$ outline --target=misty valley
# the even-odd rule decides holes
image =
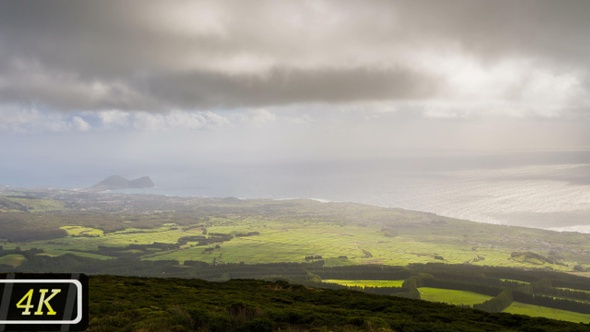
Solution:
[[[359,292],[451,304],[467,309],[493,313],[508,313],[548,318],[582,324],[569,326],[573,329],[587,329],[590,321],[590,234],[555,232],[537,229],[480,223],[444,217],[435,214],[349,203],[333,203],[304,199],[288,200],[178,197],[100,192],[90,190],[14,189],[5,187],[0,194],[0,272],[82,272],[87,274],[166,278],[173,286],[183,282],[173,278],[185,278],[224,282],[235,279],[261,279],[272,283],[280,281],[305,286],[301,291],[329,289],[352,292],[360,298]],[[347,328],[320,317],[297,320],[282,320],[272,312],[261,313],[265,305],[250,303],[240,310],[253,310],[254,314],[243,318],[228,308],[246,294],[237,294],[230,302],[216,304],[227,314],[221,318],[209,313],[189,314],[196,308],[177,306],[171,298],[167,308],[153,309],[154,304],[136,304],[145,311],[136,321],[119,317],[139,329],[148,316],[171,310],[186,319],[181,325],[188,329],[219,330],[238,329],[257,322],[273,330],[291,325],[306,329],[317,326],[339,329]],[[105,305],[91,301],[91,330],[105,330],[120,309],[101,309],[100,313],[92,310]],[[357,329],[378,330],[367,326],[373,317],[345,323]],[[399,327],[381,316],[379,326]],[[290,288],[289,284],[267,284],[263,287]],[[456,322],[437,322],[454,331]],[[92,277],[91,281],[98,282],[102,277]]]

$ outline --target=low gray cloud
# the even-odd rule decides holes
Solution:
[[[403,68],[398,70],[374,70],[354,68],[349,69],[289,70],[274,69],[263,76],[249,75],[226,75],[209,72],[196,72],[159,75],[141,82],[145,92],[160,101],[176,107],[217,108],[228,108],[305,103],[344,103],[349,102],[400,99],[420,99],[436,92],[436,84],[434,78],[419,73],[415,73]]]

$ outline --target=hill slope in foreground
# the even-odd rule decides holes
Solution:
[[[300,331],[304,330],[327,331],[529,331],[590,331],[590,325],[570,323],[548,319],[506,314],[495,314],[447,305],[397,297],[374,295],[348,290],[317,289],[299,285],[293,285],[283,281],[235,280],[220,283],[193,279],[170,279],[103,276],[91,276],[90,281],[90,331]]]

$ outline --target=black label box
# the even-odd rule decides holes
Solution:
[[[53,331],[81,331],[87,328],[88,324],[88,277],[82,274],[12,274],[0,274],[0,331]]]

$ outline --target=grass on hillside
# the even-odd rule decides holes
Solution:
[[[443,243],[437,243],[434,238],[417,235],[401,235],[387,238],[379,229],[352,225],[343,226],[335,223],[308,223],[296,221],[243,220],[235,224],[226,221],[223,225],[208,227],[209,232],[232,234],[233,233],[258,231],[261,235],[239,238],[220,244],[221,248],[211,252],[204,252],[204,247],[186,247],[179,250],[155,253],[147,259],[174,259],[182,262],[186,260],[198,260],[210,262],[215,258],[217,262],[234,263],[240,262],[249,263],[303,262],[306,255],[321,255],[328,266],[346,265],[338,257],[345,256],[348,264],[381,264],[397,266],[412,263],[442,262],[453,264],[469,262],[473,264],[515,267],[530,267],[529,263],[511,260],[512,249],[500,248],[473,247],[472,243],[466,242],[458,238],[454,243],[448,239]],[[559,270],[571,270],[570,266],[552,265],[552,268]],[[473,261],[478,256],[484,259]]]
[[[9,254],[1,257],[0,258],[0,264],[10,265],[14,267],[18,267],[19,266],[25,261],[26,261],[26,257],[20,254]]]
[[[500,278],[501,281],[512,282],[512,283],[516,283],[524,285],[527,285],[531,283],[525,281],[513,279],[504,278]]]
[[[484,295],[472,292],[466,291],[444,289],[427,287],[422,287],[417,289],[419,290],[421,299],[432,302],[438,302],[447,303],[455,305],[466,305],[470,306],[481,303],[488,300],[492,298],[491,296]]]
[[[321,255],[327,266],[337,266],[357,264],[380,264],[396,266],[414,263],[442,262],[451,264],[472,263],[470,264],[515,267],[532,267],[530,263],[511,259],[512,248],[492,247],[478,247],[460,237],[453,239],[446,235],[440,244],[435,236],[408,235],[386,236],[379,228],[354,225],[343,225],[333,222],[308,222],[297,220],[285,220],[277,221],[252,218],[243,218],[239,220],[227,219],[214,219],[208,229],[209,233],[235,234],[239,233],[260,232],[259,236],[235,237],[230,241],[219,243],[220,247],[212,251],[205,251],[210,245],[200,246],[195,242],[190,242],[175,250],[155,250],[142,258],[153,260],[177,260],[181,263],[188,260],[223,263],[238,263],[243,262],[248,264],[291,262],[304,262],[306,256]],[[57,255],[70,252],[79,255],[82,250],[93,255],[99,246],[122,247],[132,244],[176,243],[179,238],[187,236],[202,235],[202,229],[184,227],[172,224],[167,224],[153,229],[132,228],[106,233],[96,228],[69,225],[60,227],[68,232],[69,237],[46,241],[36,241],[17,244],[22,248],[42,248],[49,254]],[[557,270],[568,271],[572,269],[571,264],[560,265],[543,264]],[[6,244],[5,249],[16,245]]]
[[[521,303],[515,301],[502,312],[508,313],[524,315],[535,317],[544,317],[552,319],[568,321],[576,323],[581,323],[590,324],[590,313],[588,314],[577,313],[563,310],[556,309],[533,305]]]
[[[401,287],[405,280],[350,280],[330,279],[326,279],[321,281],[324,283],[333,283],[345,286],[354,287]]]
[[[61,226],[63,227],[59,227],[64,230],[71,236],[87,236],[91,237],[93,236],[97,237],[102,236],[104,235],[104,231],[99,229],[89,227],[79,226]]]
[[[108,276],[91,276],[90,281],[90,331],[233,331],[440,331],[587,331],[589,327],[565,322],[504,314],[493,314],[441,304],[389,296],[381,296],[345,290],[316,289],[284,282],[274,282],[255,280],[234,280],[220,283],[191,279],[140,278]]]
[[[175,250],[155,250],[141,258],[153,260],[195,260],[225,263],[258,263],[303,262],[306,256],[319,254],[329,267],[356,264],[381,264],[397,266],[412,263],[442,262],[452,264],[466,264],[518,267],[548,268],[563,271],[572,271],[575,265],[590,264],[590,259],[586,253],[590,248],[587,234],[559,233],[532,229],[468,222],[427,213],[382,208],[352,203],[320,203],[304,199],[282,201],[260,200],[178,198],[126,195],[103,195],[68,193],[24,192],[0,196],[28,208],[28,212],[38,212],[60,210],[60,214],[27,213],[23,211],[18,217],[32,224],[42,223],[66,230],[70,236],[52,240],[8,243],[4,247],[10,249],[20,245],[22,249],[39,248],[53,255],[96,251],[99,246],[123,247],[131,244],[174,243],[181,237],[200,235],[205,227],[209,233],[230,234],[260,232],[257,236],[239,237],[222,243],[212,252],[204,251],[208,246],[200,246],[190,242]],[[520,259],[514,252],[530,252],[544,259]]]

